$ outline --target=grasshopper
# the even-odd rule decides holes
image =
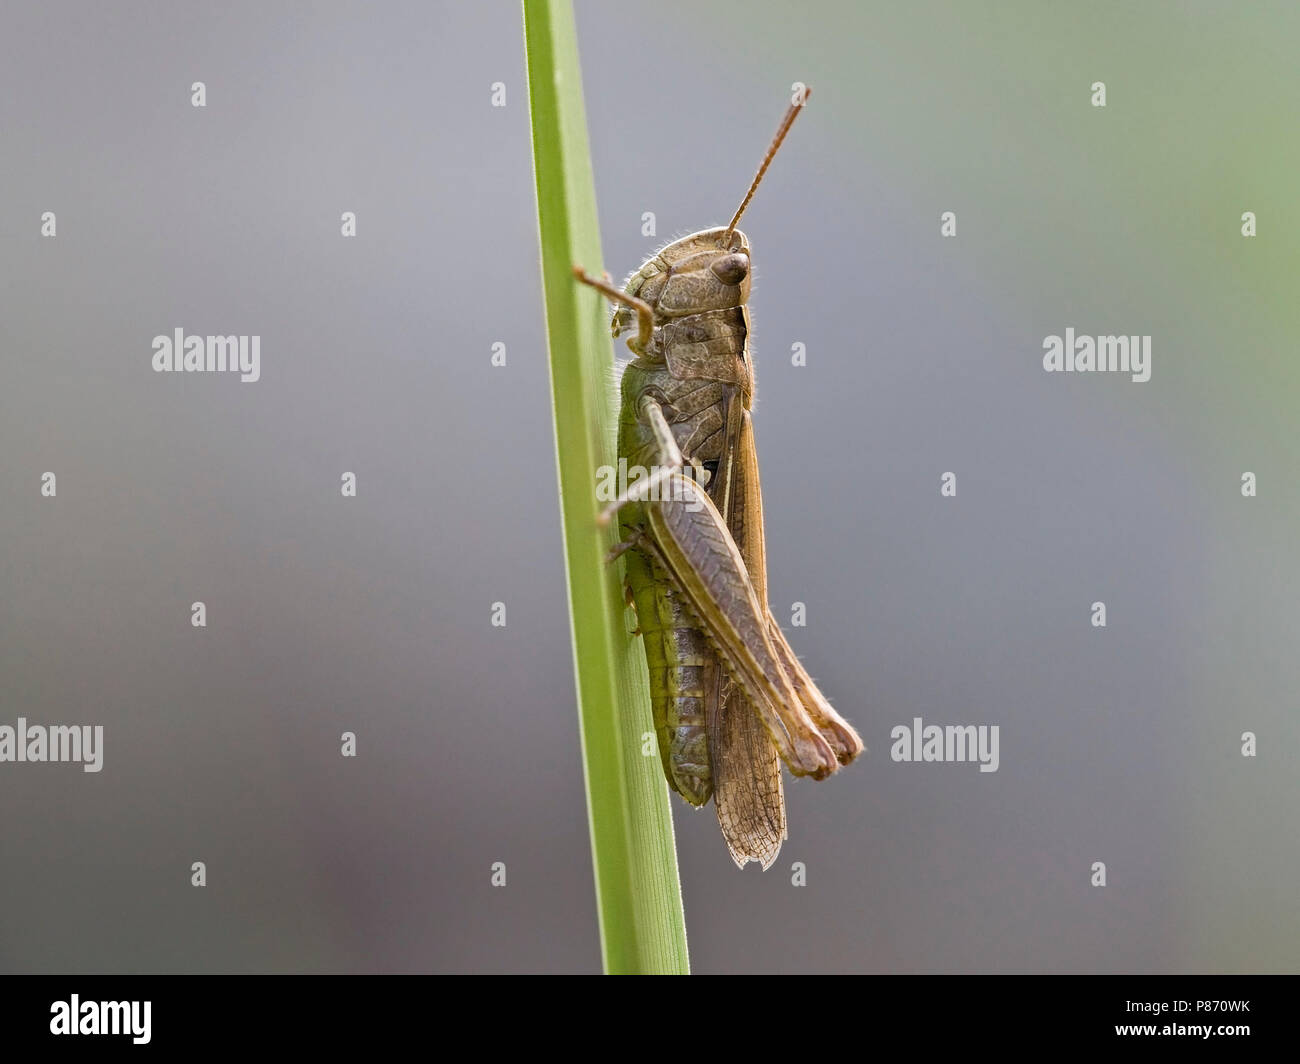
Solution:
[[[755,384],[749,345],[750,244],[737,224],[811,90],[797,85],[797,91],[730,225],[707,229],[674,241],[645,262],[621,289],[574,266],[576,279],[604,294],[614,305],[612,336],[637,328],[627,343],[635,357],[622,371],[618,453],[629,469],[650,470],[602,511],[603,525],[618,515],[621,537],[610,558],[625,555],[625,590],[645,642],[655,727],[663,769],[670,787],[697,808],[713,798],[722,834],[738,867],[752,859],[770,868],[787,834],[780,761],[795,775],[824,779],[864,750],[856,731],[836,713],[796,658],[768,605],[762,502],[751,415]]]

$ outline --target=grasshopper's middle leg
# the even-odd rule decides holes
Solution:
[[[639,415],[650,425],[655,437],[658,450],[654,470],[650,476],[640,479],[623,494],[606,506],[597,520],[602,527],[607,526],[621,508],[631,503],[643,502],[658,497],[661,488],[686,467],[687,463],[680,450],[660,404],[652,396],[645,396],[640,400]]]

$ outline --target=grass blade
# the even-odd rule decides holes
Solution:
[[[573,280],[574,263],[598,273],[602,262],[573,13],[570,0],[523,0],[544,296],[576,677],[595,880],[605,970],[610,973],[687,973],[688,959],[669,798],[657,754],[642,756],[642,735],[652,729],[643,649],[627,634],[617,567],[603,562],[615,536],[597,528],[596,469],[615,462],[615,427],[608,311],[598,294]]]

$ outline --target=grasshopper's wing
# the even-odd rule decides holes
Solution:
[[[779,753],[758,714],[743,695],[743,687],[718,671],[714,697],[705,701],[711,711],[708,730],[718,823],[735,863],[742,868],[748,860],[756,860],[765,870],[774,862],[787,833]],[[751,420],[735,391],[728,398],[724,445],[712,496],[741,555],[759,604],[766,606],[766,573],[761,505]]]
[[[769,639],[804,709],[833,749],[840,764],[848,764],[865,748],[856,731],[835,711],[798,660],[771,612],[767,597],[764,528],[761,490],[751,417],[748,411],[743,411],[736,456],[735,489],[735,505],[728,521],[733,535],[743,555],[758,597],[767,613]]]
[[[740,692],[741,688],[727,676],[720,676],[717,699],[710,702],[709,741],[716,813],[721,832],[735,863],[741,868],[752,859],[767,870],[775,860],[787,833],[779,754],[758,715]]]
[[[717,813],[722,832],[738,866],[753,858],[766,868],[773,862],[787,833],[778,751],[740,685],[723,678],[717,696],[707,703],[715,711],[708,727]],[[854,729],[835,712],[798,660],[772,614],[767,599],[765,544],[761,489],[751,417],[734,395],[730,400],[728,441],[735,446],[725,449],[718,468],[723,477],[714,501],[721,499],[724,519],[741,555],[758,600],[766,613],[768,639],[802,707],[834,751],[840,764],[849,764],[864,748]]]

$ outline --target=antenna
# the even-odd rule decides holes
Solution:
[[[772,160],[795,120],[810,96],[812,91],[810,87],[804,86],[787,110],[746,194],[731,220],[724,234],[724,242],[729,239],[738,221],[750,202]]]

